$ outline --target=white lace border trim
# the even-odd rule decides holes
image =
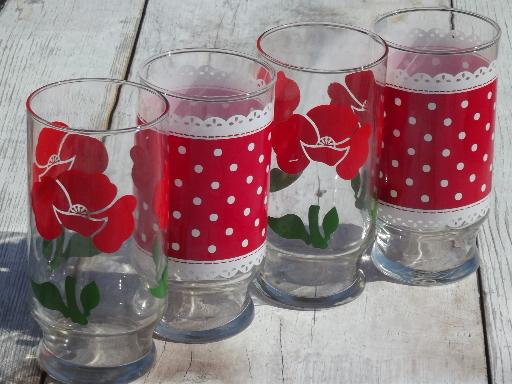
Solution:
[[[233,115],[226,120],[219,117],[210,117],[204,120],[194,116],[181,116],[171,113],[169,117],[169,133],[180,137],[204,139],[225,139],[249,135],[265,129],[273,120],[273,106],[270,102],[261,110],[253,110],[247,116],[239,115]]]
[[[261,264],[265,255],[266,249],[266,243],[263,243],[261,246],[249,253],[236,258],[216,261],[201,261],[185,260],[168,257],[169,269],[169,276],[170,280],[183,281],[218,280],[228,279],[239,273],[245,273],[249,272],[255,267]]]
[[[425,210],[406,208],[379,201],[378,215],[379,219],[389,224],[394,225],[411,228],[420,231],[427,231],[447,229],[454,229],[466,227],[476,222],[487,215],[490,205],[490,194],[483,199],[473,204],[453,209],[439,210]]]

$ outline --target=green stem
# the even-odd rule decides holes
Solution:
[[[327,244],[319,229],[319,215],[320,207],[317,205],[312,205],[309,209],[308,214],[309,228],[311,243],[315,248],[321,248],[323,249],[327,247]]]
[[[77,305],[76,298],[76,281],[72,276],[67,276],[65,280],[65,287],[66,301],[69,313],[71,320],[75,322],[83,325],[87,324],[87,319],[81,312]]]

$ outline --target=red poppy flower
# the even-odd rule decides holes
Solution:
[[[108,155],[103,143],[95,138],[83,135],[69,133],[51,128],[43,128],[39,135],[35,151],[35,161],[33,167],[33,178],[34,182],[41,181],[43,176],[47,176],[55,178],[60,174],[71,169],[78,170],[89,173],[101,173],[106,169],[108,162]],[[64,123],[56,121],[52,125],[64,128],[69,127]]]
[[[275,89],[274,123],[278,123],[284,121],[290,118],[300,102],[300,91],[296,82],[286,77],[283,71],[278,71]]]
[[[116,200],[117,189],[104,174],[96,173],[87,173],[75,170],[61,172],[56,178],[43,177],[40,182],[34,182],[31,194],[32,206],[38,231],[42,237],[48,240],[54,239],[61,235],[64,228],[77,232],[86,237],[91,237],[96,248],[102,252],[111,253],[117,251],[125,240],[132,234],[134,226],[133,212],[136,205],[136,200],[134,196],[126,195]]]

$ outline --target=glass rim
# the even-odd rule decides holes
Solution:
[[[324,74],[329,74],[352,73],[367,70],[375,67],[385,61],[388,55],[388,44],[379,35],[369,30],[355,26],[347,24],[328,22],[313,22],[302,22],[290,23],[276,26],[266,30],[257,38],[256,45],[258,52],[267,60],[284,68],[305,72]],[[265,38],[274,33],[285,29],[289,29],[304,26],[332,27],[334,28],[354,31],[365,35],[382,46],[385,52],[376,59],[365,65],[356,67],[335,69],[320,69],[295,65],[281,61],[268,54],[262,47],[262,42]]]
[[[138,131],[142,129],[150,128],[162,122],[168,115],[170,108],[168,100],[157,90],[139,83],[126,80],[107,78],[75,78],[54,82],[41,86],[30,93],[26,100],[26,109],[32,118],[47,127],[66,132],[93,135],[110,135],[114,134]],[[68,84],[77,83],[88,83],[110,83],[130,86],[147,91],[159,97],[163,102],[165,107],[163,112],[157,117],[151,121],[129,127],[100,131],[95,130],[60,126],[48,121],[35,112],[31,104],[32,100],[41,93],[49,89]]]
[[[402,51],[411,53],[444,55],[457,54],[463,54],[477,52],[495,45],[499,40],[501,36],[501,29],[497,22],[488,17],[475,12],[449,7],[413,7],[409,8],[403,8],[391,11],[377,16],[373,23],[374,30],[378,23],[388,18],[405,13],[438,11],[455,13],[473,17],[482,20],[491,26],[495,32],[492,38],[484,42],[473,47],[463,48],[439,49],[428,49],[416,48],[386,40],[385,40],[389,47]]]
[[[144,61],[138,71],[138,75],[141,83],[157,90],[166,96],[184,100],[202,102],[234,102],[252,99],[273,89],[277,78],[275,69],[267,63],[257,57],[244,53],[232,50],[216,48],[184,48],[165,51],[151,56]],[[211,53],[223,55],[234,56],[248,60],[258,64],[265,68],[271,76],[271,80],[264,86],[248,93],[240,93],[236,95],[224,96],[191,96],[178,92],[163,88],[154,83],[149,81],[142,73],[147,66],[161,58],[174,56],[180,54],[186,54],[189,53]]]

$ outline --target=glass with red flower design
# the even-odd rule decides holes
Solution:
[[[376,210],[375,191],[375,165],[376,143],[382,124],[382,100],[378,83],[385,80],[387,45],[375,34],[352,26],[328,23],[298,23],[276,27],[263,33],[256,43],[261,55],[278,67],[274,119],[272,126],[272,167],[270,175],[270,196],[268,226],[268,253],[258,278],[258,286],[267,295],[284,305],[303,308],[319,308],[343,304],[357,297],[364,290],[365,278],[360,266],[361,256],[373,240]]]
[[[132,159],[141,149],[135,144],[137,135],[157,132],[167,118],[169,105],[165,97],[150,88],[126,81],[106,79],[76,79],[50,84],[36,90],[27,98],[28,178],[30,205],[29,266],[32,291],[32,314],[43,330],[38,356],[40,366],[59,381],[78,383],[108,383],[134,379],[148,370],[154,360],[153,330],[165,309],[167,286],[167,265],[157,237],[149,250],[139,248],[134,238],[136,219],[146,207],[141,206],[134,192],[139,176],[162,163],[160,150],[153,150],[151,163],[133,165]]]
[[[241,331],[252,321],[254,311],[248,288],[265,253],[267,211],[268,177],[270,170],[270,125],[273,115],[273,97],[275,74],[271,67],[257,59],[237,52],[215,49],[188,49],[167,52],[148,59],[140,72],[142,82],[159,90],[168,97],[170,105],[170,117],[163,136],[165,159],[161,169],[155,169],[159,182],[154,196],[144,197],[152,207],[138,218],[138,241],[141,247],[149,249],[153,229],[163,232],[165,241],[164,252],[168,256],[169,270],[169,306],[156,330],[163,339],[185,342],[204,342],[222,339]],[[151,141],[141,136],[140,141],[150,154]],[[140,195],[145,195],[144,190],[138,189]]]
[[[461,10],[442,8],[412,8],[395,11],[378,18],[374,27],[390,46],[385,93],[385,119],[381,146],[382,150],[379,165],[379,202],[377,239],[372,254],[373,261],[381,271],[398,280],[417,285],[433,285],[453,282],[471,274],[479,267],[479,256],[476,241],[477,232],[488,215],[493,167],[493,150],[497,81],[496,64],[500,28],[495,22],[483,16]]]

